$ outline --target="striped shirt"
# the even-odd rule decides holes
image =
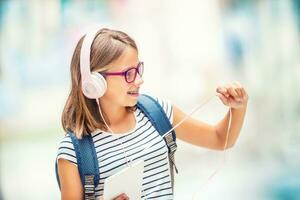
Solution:
[[[97,199],[99,199],[103,194],[104,180],[126,166],[126,158],[133,161],[144,160],[144,168],[142,190],[142,195],[141,199],[159,199],[157,200],[173,199],[173,194],[168,156],[168,150],[164,140],[159,134],[146,116],[137,108],[134,112],[136,123],[135,128],[130,132],[119,134],[114,134],[102,131],[96,131],[91,134],[93,139],[94,145],[96,149],[97,157],[99,165],[100,177],[99,183],[95,190]],[[58,159],[63,158],[77,165],[76,155],[69,134],[66,134],[62,141],[60,142],[58,152]],[[172,124],[173,118],[173,112],[171,103],[169,101],[155,98],[162,107],[170,121]],[[145,149],[146,146],[150,148]]]

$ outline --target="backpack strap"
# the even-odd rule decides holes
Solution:
[[[95,200],[96,198],[95,193],[95,189],[99,183],[100,175],[97,157],[96,152],[92,138],[90,135],[86,136],[82,136],[84,137],[82,139],[78,139],[72,132],[68,131],[72,141],[76,155],[77,161],[77,165],[79,170],[80,176],[81,181],[83,186],[85,199],[88,200]],[[56,175],[59,186],[60,186],[60,183],[58,175],[57,164],[57,160],[56,162]]]
[[[155,128],[159,133],[162,136],[169,131],[172,127],[172,126],[163,109],[157,101],[148,95],[143,94],[139,96],[137,107],[149,118],[149,119]],[[174,130],[163,137],[167,145],[168,149],[169,161],[171,173],[172,186],[174,190],[174,168],[177,174],[178,173],[177,166],[176,168],[174,154],[177,149],[176,139],[176,135],[174,131]]]

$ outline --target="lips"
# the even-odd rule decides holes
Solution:
[[[129,93],[127,94],[134,95],[138,95],[140,93],[137,91],[130,91],[126,93]]]
[[[135,89],[135,90],[128,91],[127,94],[137,96],[135,95],[139,95],[139,89]]]

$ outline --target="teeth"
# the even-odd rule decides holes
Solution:
[[[131,94],[135,94],[139,92],[137,91],[132,91],[127,93]]]
[[[139,92],[138,88],[137,90],[131,91],[126,92],[129,94],[138,94]]]

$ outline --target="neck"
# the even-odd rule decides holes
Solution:
[[[99,102],[101,111],[105,121],[109,126],[113,126],[117,124],[120,124],[128,116],[128,112],[126,108],[126,107],[119,106],[112,103],[103,99],[102,98]]]

